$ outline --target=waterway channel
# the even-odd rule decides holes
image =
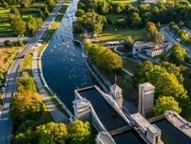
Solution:
[[[59,97],[61,101],[65,103],[69,110],[73,113],[72,101],[74,100],[74,91],[77,87],[80,88],[97,84],[94,80],[91,74],[86,66],[84,56],[83,58],[82,51],[80,45],[76,45],[73,41],[72,27],[72,23],[75,19],[74,15],[78,0],[73,0],[68,8],[59,28],[58,28],[49,44],[43,54],[41,59],[42,63],[42,71],[45,79],[48,85],[55,94]],[[187,143],[191,143],[190,139],[184,138],[180,138],[181,133],[176,133],[177,130],[166,127],[166,123],[162,121],[155,124],[163,131],[168,129],[170,131],[162,134],[162,139],[166,138],[168,144],[172,144],[174,143],[178,144]],[[136,131],[129,131],[122,134],[114,136],[115,141],[119,144],[139,144],[143,143],[135,132]],[[110,121],[106,121],[102,122],[109,126]],[[167,137],[172,133],[172,139]],[[93,100],[96,101],[96,99]],[[96,103],[99,104],[99,102]],[[112,130],[112,125],[111,128]]]
[[[78,45],[73,42],[72,26],[72,22],[75,18],[74,15],[74,11],[76,7],[77,3],[75,0],[73,0],[65,15],[62,21],[60,26],[55,33],[53,37],[43,54],[41,59],[42,63],[42,69],[43,75],[48,85],[55,94],[59,97],[61,101],[63,101],[70,111],[73,113],[72,101],[74,100],[74,91],[77,87],[80,88],[97,84],[86,66],[84,56],[83,58],[82,52],[83,52],[79,44]],[[133,138],[134,144],[141,144],[141,143],[132,132],[126,132],[126,134],[121,134],[123,135],[123,139],[120,138],[120,135],[116,136],[117,140],[118,140],[118,144],[126,144],[125,137]],[[112,130],[113,127],[109,121],[104,121],[104,123],[108,123]],[[115,121],[114,117],[111,121]],[[96,102],[96,96],[94,100]]]

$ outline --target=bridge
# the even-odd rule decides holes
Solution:
[[[132,129],[136,126],[134,124],[132,125],[127,125],[114,130],[110,131],[109,132],[111,136],[113,136],[124,132]]]

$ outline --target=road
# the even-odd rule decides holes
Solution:
[[[164,30],[165,28],[166,27],[162,28],[161,28],[160,32],[164,35],[167,40],[173,44],[177,43],[177,41]],[[184,48],[185,48],[185,49],[188,55],[189,54],[191,57],[191,52],[190,48],[184,45],[180,45]],[[186,29],[187,30],[188,32],[188,29]],[[189,32],[190,32],[191,31],[189,31]]]
[[[14,62],[12,64],[8,71],[7,81],[6,84],[3,101],[4,104],[0,112],[0,144],[10,144],[11,142],[12,124],[12,122],[9,116],[10,103],[16,89],[16,83],[17,77],[19,73],[20,65],[22,64],[23,58],[21,58],[21,57],[26,55],[30,50],[37,42],[43,35],[47,29],[45,29],[53,20],[55,18],[56,14],[60,9],[62,5],[64,2],[64,0],[60,0],[47,18],[44,22],[41,28],[36,32],[35,37],[31,38],[27,45],[24,48],[18,55]]]

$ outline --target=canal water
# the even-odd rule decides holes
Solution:
[[[97,115],[102,123],[108,131],[114,130],[121,127],[128,125],[119,115],[107,102],[94,87],[90,89],[82,91],[79,91],[79,94],[83,97],[90,101]],[[127,131],[117,135],[113,136],[113,138],[117,144],[145,144],[145,143],[135,131],[134,129]]]
[[[155,124],[159,127],[160,130],[161,128],[162,134],[162,141],[166,144],[191,144],[191,139],[186,136],[178,130],[171,124],[165,119],[166,120],[162,120],[154,123]]]
[[[72,26],[72,21],[75,20],[74,14],[77,4],[78,0],[73,0],[69,8],[68,8],[59,28],[55,33],[53,37],[43,54],[41,59],[42,63],[42,69],[44,77],[48,85],[55,94],[59,97],[61,101],[63,101],[70,111],[73,113],[72,101],[74,100],[74,89],[79,88],[90,86],[97,84],[92,77],[91,73],[89,71],[86,66],[84,58],[82,55],[82,50],[80,46],[73,43]],[[155,123],[162,131],[162,140],[167,144],[191,144],[191,140],[178,131],[165,121],[160,121]],[[134,130],[118,135],[114,136],[114,140],[119,144],[143,144],[144,142],[140,140],[140,138]],[[110,125],[110,122],[118,119],[117,117],[112,117],[115,118],[109,121],[107,119],[104,123],[109,123],[105,125]],[[96,99],[94,99],[95,103],[99,105],[99,102],[96,103]],[[100,111],[105,110],[103,109],[105,108],[97,110]],[[124,122],[118,122],[122,124]],[[111,128],[112,130],[112,125]]]
[[[73,114],[72,102],[74,99],[74,89],[89,86],[96,84],[91,74],[87,68],[85,62],[80,45],[73,42],[72,25],[73,20],[75,20],[74,13],[77,5],[77,1],[73,0],[68,8],[59,28],[58,28],[49,44],[43,54],[41,59],[42,63],[42,67],[43,75],[48,85],[53,92],[54,93],[59,97],[61,101],[63,101],[68,108]]]

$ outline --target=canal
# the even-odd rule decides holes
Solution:
[[[102,123],[108,131],[114,130],[121,127],[128,125],[119,115],[107,102],[95,88],[91,88],[83,91],[79,91],[79,94],[83,97],[90,101],[97,115]],[[113,137],[113,138],[117,144],[145,144],[145,143],[135,131],[134,129],[127,131],[114,136]],[[128,138],[128,142],[126,141]]]
[[[58,28],[49,44],[45,50],[43,54],[41,59],[42,63],[42,67],[43,75],[49,87],[50,87],[54,94],[55,94],[59,97],[61,101],[63,101],[70,111],[73,113],[72,102],[74,99],[74,89],[89,86],[96,84],[91,74],[87,68],[85,64],[85,62],[80,45],[73,42],[72,25],[73,20],[75,19],[74,14],[77,5],[77,1],[73,0],[67,10],[59,28]]]
[[[191,144],[191,139],[186,136],[178,130],[171,124],[165,119],[154,123],[155,124],[159,127],[159,130],[160,128],[162,132],[162,136],[161,138],[165,144]]]
[[[69,8],[68,8],[59,28],[58,28],[49,44],[45,50],[41,58],[43,75],[48,85],[55,94],[59,97],[61,101],[63,101],[70,111],[73,113],[72,101],[74,100],[74,89],[79,88],[90,86],[97,84],[89,71],[86,66],[84,58],[82,55],[82,51],[81,47],[73,42],[72,25],[72,21],[75,19],[74,14],[77,4],[78,0],[73,0]],[[165,143],[170,144],[183,144],[181,143],[190,144],[191,140],[185,136],[165,121],[160,121],[155,123],[162,131],[162,139]],[[113,137],[115,141],[119,144],[140,144],[144,143],[140,138],[137,133],[133,130],[121,134]],[[110,123],[112,121],[118,121],[118,117],[114,117],[110,120],[102,121],[104,123],[111,126],[111,129],[114,128]],[[97,98],[93,102],[98,105],[98,111],[102,111],[102,115],[105,113],[104,108],[100,109],[102,106],[99,107],[100,102],[97,102]],[[123,122],[119,122],[119,125],[123,125]],[[114,112],[111,113],[115,114]]]

